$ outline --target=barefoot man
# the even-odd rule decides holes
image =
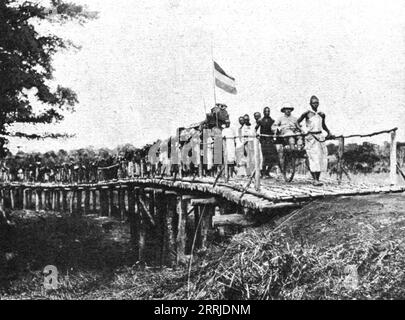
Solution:
[[[331,134],[325,123],[325,114],[321,112],[318,112],[319,100],[316,96],[311,96],[310,103],[311,109],[303,113],[298,120],[300,124],[305,118],[308,135],[307,134],[305,141],[305,147],[308,157],[311,174],[314,180],[314,185],[319,186],[323,184],[319,180],[321,172],[325,172],[327,169],[327,150],[324,136],[322,133],[323,129],[327,133],[327,137],[331,136]]]

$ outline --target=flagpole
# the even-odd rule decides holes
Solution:
[[[213,49],[212,38],[211,41],[211,53],[212,67],[213,81],[214,99],[214,108],[215,108],[217,103],[216,102],[216,91],[215,74],[215,69],[213,55]],[[217,127],[219,126],[218,119],[218,114],[216,111],[216,123]]]
[[[216,105],[216,90],[215,77],[214,68],[215,70],[214,66],[213,51],[213,45],[211,40],[211,57],[212,63],[211,61],[212,68],[213,84],[214,100],[214,108]]]

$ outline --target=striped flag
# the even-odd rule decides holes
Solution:
[[[235,78],[232,77],[226,74],[224,70],[214,61],[214,69],[215,85],[220,88],[227,92],[232,94],[236,94],[237,92],[235,82]]]

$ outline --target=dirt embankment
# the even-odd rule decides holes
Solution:
[[[13,241],[9,241],[7,250],[15,255],[7,265],[8,272],[0,287],[0,298],[103,299],[178,299],[182,298],[217,299],[405,299],[405,195],[382,195],[377,196],[342,198],[316,202],[277,221],[275,225],[265,225],[234,236],[226,241],[214,244],[205,252],[196,254],[189,280],[187,267],[141,270],[134,259],[130,243],[127,224],[90,217],[75,219],[53,213],[40,214],[16,212],[11,215],[15,228]],[[44,291],[42,269],[49,264],[57,266],[59,271],[59,286],[57,290]]]
[[[401,299],[405,298],[405,195],[380,195],[378,196],[343,198],[315,202],[288,217],[275,229],[265,226],[247,231],[234,237],[218,256],[207,257],[208,265],[202,270],[196,271],[194,275],[195,282],[191,296],[196,298],[291,299]]]

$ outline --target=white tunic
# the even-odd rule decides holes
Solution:
[[[323,172],[327,171],[327,149],[324,135],[321,133],[316,134],[310,134],[306,136],[305,143],[305,147],[308,157],[309,165],[311,172]],[[322,118],[319,113],[312,110],[310,110],[307,116],[306,125],[308,132],[318,132],[322,132]]]
[[[227,162],[228,164],[232,164],[235,162],[236,158],[236,153],[235,138],[235,134],[233,129],[229,127],[230,128],[224,128],[222,131],[222,137],[227,138],[225,144],[227,155]]]

